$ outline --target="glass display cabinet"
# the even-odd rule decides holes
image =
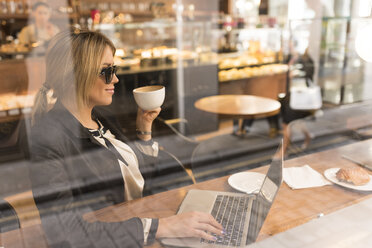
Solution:
[[[213,35],[218,42],[213,49],[218,51],[219,67],[219,90],[220,94],[246,94],[262,96],[277,99],[279,93],[284,92],[286,87],[286,80],[287,66],[283,64],[282,30],[278,28],[234,28],[230,29],[225,27],[224,29],[217,29],[213,30]]]

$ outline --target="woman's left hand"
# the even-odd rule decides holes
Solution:
[[[161,110],[160,106],[159,108],[152,110],[145,111],[140,108],[139,107],[137,113],[136,128],[139,130],[143,132],[151,132],[152,128],[152,124],[155,119],[159,114]],[[150,137],[144,137],[147,141],[147,139],[151,139],[151,135]]]

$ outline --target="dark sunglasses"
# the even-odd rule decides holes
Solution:
[[[103,68],[100,73],[100,75],[105,77],[105,80],[106,84],[110,84],[113,78],[113,75],[116,74],[117,70],[117,66],[111,66],[109,67]]]

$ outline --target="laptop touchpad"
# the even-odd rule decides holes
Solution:
[[[210,191],[208,191],[190,190],[187,195],[179,209],[178,213],[188,212],[193,211],[208,212],[208,214],[211,210],[216,197],[216,192]]]

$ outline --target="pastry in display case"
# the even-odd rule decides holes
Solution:
[[[140,65],[143,67],[156,66],[160,66],[171,63],[169,61],[167,57],[178,53],[178,49],[170,47],[164,46],[158,46],[160,47],[155,47],[147,49],[137,49],[133,51],[133,55],[140,59]]]
[[[235,28],[227,32],[234,37],[234,41],[237,48],[237,52],[229,53],[218,53],[218,66],[219,94],[242,94],[253,95],[277,99],[279,94],[285,92],[286,88],[287,80],[288,64],[283,64],[283,45],[282,47],[283,31],[278,28],[254,28],[250,29],[246,28],[241,29]],[[216,40],[219,37],[224,37],[227,31],[218,29],[214,32]]]
[[[284,64],[271,64],[269,65],[265,65],[253,67],[247,67],[240,69],[232,68],[234,69],[219,71],[218,76],[220,82],[228,81],[232,80],[236,80],[261,76],[265,76],[277,74],[282,73],[286,73],[288,70],[288,65]]]
[[[0,46],[0,53],[10,53],[8,54],[17,53],[26,53],[30,51],[29,47],[28,47],[23,44],[16,44],[10,43],[12,44],[4,44]]]
[[[0,118],[7,117],[15,116],[23,114],[31,114],[33,105],[34,105],[34,101],[36,94],[36,92],[28,92],[26,93],[19,94],[9,93],[1,94],[0,97]],[[55,102],[57,98],[53,98],[53,93],[52,92],[48,92],[47,99],[48,103],[51,107]],[[0,122],[2,121],[1,119]]]
[[[174,47],[161,46],[159,47],[155,47],[147,49],[137,49],[133,51],[133,56],[141,62],[139,63],[141,67],[150,67],[168,65],[175,65],[178,61],[178,59],[182,59],[184,65],[192,65],[199,62],[203,62],[203,58],[199,58],[204,55],[199,56],[199,52],[185,50],[181,51]],[[205,61],[208,62],[210,61]]]
[[[140,60],[139,58],[129,57],[125,57],[115,56],[114,59],[114,64],[118,66],[123,70],[128,70],[133,67],[138,67],[140,64]]]
[[[217,30],[216,34],[223,38],[228,34],[233,34],[236,45],[239,52],[218,54],[219,81],[224,81],[255,77],[263,75],[269,75],[277,73],[282,73],[287,71],[286,65],[281,65],[281,45],[281,30],[273,28],[261,28],[257,29],[233,29],[229,31],[223,30]]]
[[[9,94],[1,94],[0,99],[0,117],[6,117],[11,116],[18,115],[22,113],[30,113],[33,105],[35,94],[30,94],[18,95],[11,93],[7,93]]]
[[[255,65],[259,63],[257,58],[253,56],[246,54],[248,55],[243,55],[238,57],[230,58],[221,58],[218,63],[219,69],[227,69],[237,67],[242,67],[246,66]]]
[[[266,52],[253,54],[247,53],[243,53],[242,55],[235,57],[230,58],[228,57],[223,57],[219,59],[219,69],[226,69],[240,67],[250,66],[264,64],[273,63],[277,62],[276,55],[276,53],[270,50],[267,50]]]
[[[155,70],[157,67],[167,65],[176,65],[179,59],[181,59],[184,66],[197,64],[198,63],[206,63],[211,62],[214,56],[209,53],[200,53],[193,51],[180,51],[174,47],[161,46],[147,49],[139,49],[133,50],[132,55],[125,56],[120,53],[116,53],[114,59],[115,64],[121,67],[121,69],[133,69],[154,67]],[[119,51],[124,49],[118,49]]]
[[[126,57],[139,61],[139,66],[145,68],[169,65],[175,65],[181,58],[184,65],[193,65],[199,63],[216,63],[216,61],[208,61],[208,59],[216,58],[211,49],[213,41],[210,31],[211,22],[184,22],[181,28],[183,30],[180,32],[179,28],[173,21],[152,21],[152,22],[118,24],[99,24],[95,26],[95,29],[103,33],[111,39],[117,48],[122,49],[126,51],[126,56],[119,56],[118,62],[122,64]],[[178,38],[182,39],[182,49],[177,42]],[[134,62],[133,67],[139,67]],[[181,37],[179,35],[182,33]]]
[[[189,51],[181,51],[183,52],[178,52],[174,54],[168,56],[167,59],[171,64],[176,64],[179,58],[180,59],[182,60],[184,65],[192,65],[199,62],[199,55],[197,52]]]
[[[22,55],[28,54],[31,50],[32,48],[33,47],[28,45],[19,43],[17,39],[15,41],[14,38],[11,36],[7,36],[6,39],[6,43],[2,44],[0,44],[0,58],[3,59],[12,58],[16,58],[20,56],[18,55],[24,56]]]

